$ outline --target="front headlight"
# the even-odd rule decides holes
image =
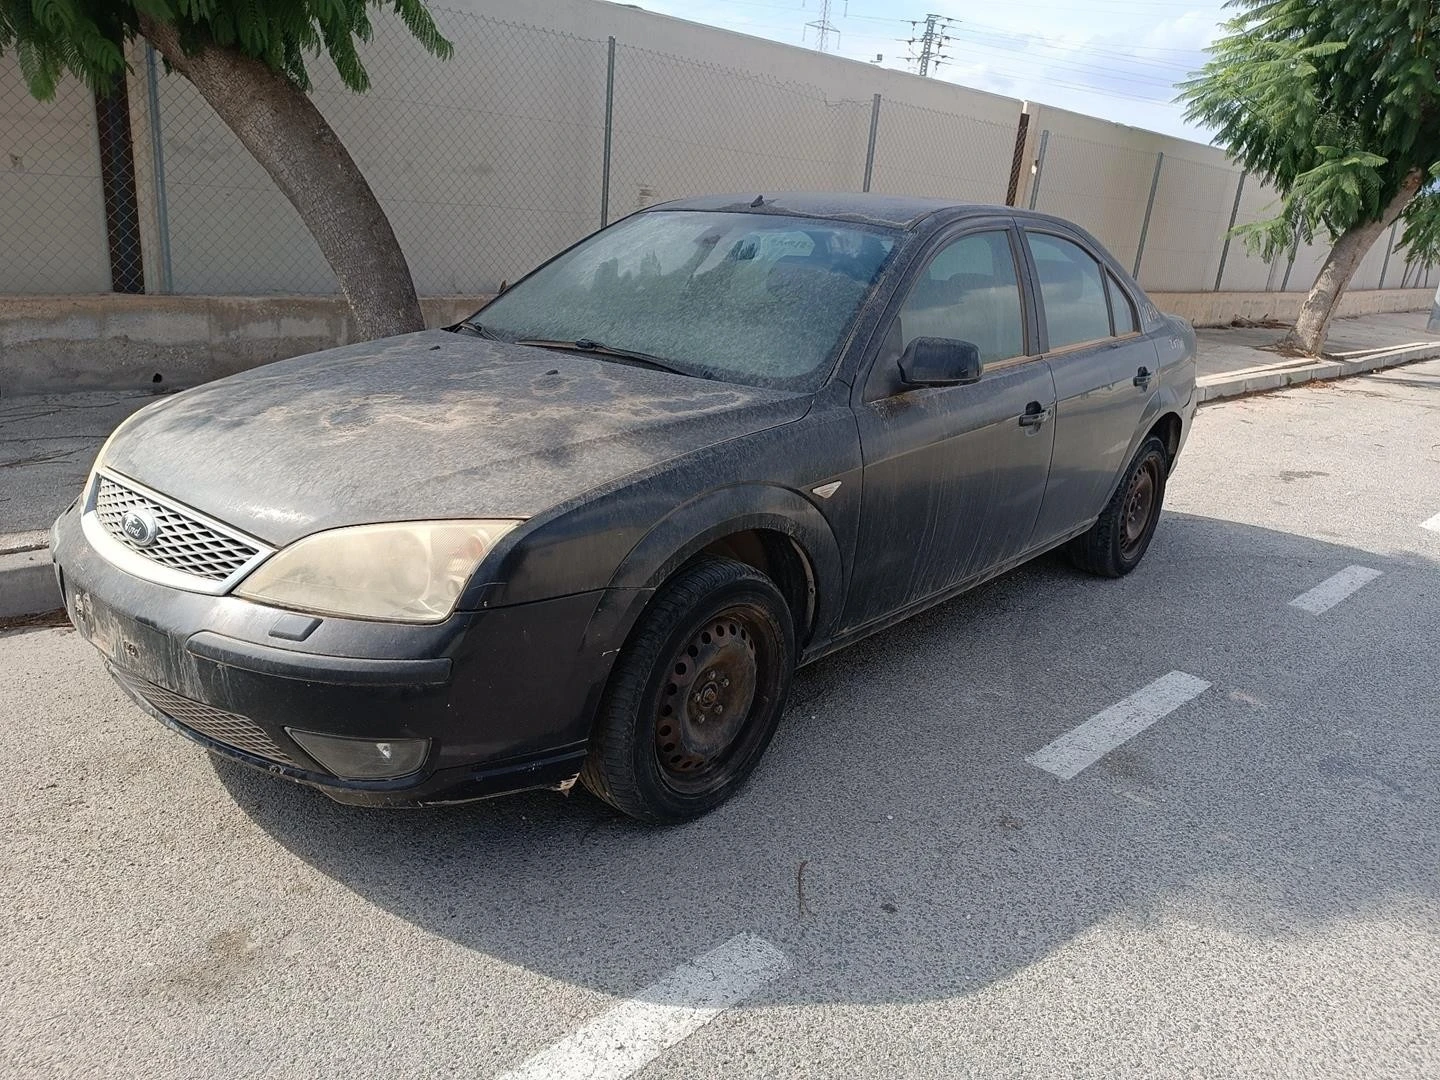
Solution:
[[[513,520],[444,521],[383,524],[343,528],[311,535],[279,551],[250,574],[235,590],[237,596],[318,614],[421,623],[442,621],[450,615],[463,587],[498,540],[521,522]]]

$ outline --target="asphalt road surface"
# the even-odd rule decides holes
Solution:
[[[1437,1077],[1440,1064],[1440,361],[1204,408],[1169,494],[1167,515],[1143,568],[1120,583],[1086,578],[1050,557],[800,673],[792,708],[766,760],[740,798],[698,823],[655,832],[623,821],[578,791],[429,811],[363,811],[211,759],[123,701],[89,648],[63,629],[0,636],[0,898],[7,918],[0,944],[0,1071],[22,1077],[873,1077]]]

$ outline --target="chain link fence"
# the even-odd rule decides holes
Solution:
[[[615,49],[609,215],[612,220],[646,206],[685,195],[708,192],[762,193],[789,190],[857,190],[862,186],[865,149],[871,110],[869,101],[831,101],[817,88],[619,44]]]
[[[440,30],[455,43],[455,58],[443,63],[426,54],[396,19],[376,20],[374,39],[361,49],[373,86],[360,96],[347,91],[327,61],[312,62],[313,99],[357,162],[387,213],[422,295],[470,295],[492,291],[606,222],[661,201],[703,192],[867,191],[996,204],[1012,200],[1074,220],[1091,231],[1152,290],[1306,288],[1325,254],[1320,244],[1267,264],[1226,240],[1231,224],[1258,219],[1275,194],[1230,168],[1028,126],[1015,102],[1018,125],[980,117],[862,91],[838,99],[814,85],[639,47],[437,8]],[[50,104],[31,100],[12,59],[0,64],[0,293],[332,294],[335,278],[289,202],[188,81],[167,73],[147,45],[135,44],[127,86],[100,100],[72,80]],[[1395,287],[1426,282],[1425,268],[1407,266],[1386,237],[1361,269],[1357,287]]]
[[[17,65],[8,60],[0,66],[0,215],[0,293],[57,294],[108,291],[111,287],[104,198],[94,99],[82,85],[67,81],[51,103],[38,103],[30,96]]]
[[[1004,125],[959,114],[947,113],[894,100],[880,102],[871,190],[885,193],[945,198],[963,202],[1004,204],[1008,193],[1016,135],[1015,125]]]
[[[1150,205],[1150,192],[1155,180],[1157,154],[1093,141],[1052,131],[1040,132],[1041,153],[1037,158],[1037,171],[1031,186],[1031,207],[1075,221],[1097,238],[1122,264],[1133,268],[1141,252],[1141,234],[1147,216],[1142,211]]]
[[[1223,244],[1217,245],[1214,240],[1228,235],[1241,173],[1233,169],[1165,154],[1160,164],[1140,272],[1150,289],[1158,291],[1198,291],[1217,288],[1222,260],[1229,255]]]

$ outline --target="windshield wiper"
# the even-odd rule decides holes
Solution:
[[[516,344],[573,351],[595,355],[612,357],[669,373],[690,377],[699,377],[693,373],[676,368],[660,358],[650,354],[637,351],[610,347],[592,339],[582,338],[572,341],[534,339],[518,340]]]
[[[463,333],[491,340],[503,340],[497,335],[480,324],[466,320],[446,328],[454,333]]]

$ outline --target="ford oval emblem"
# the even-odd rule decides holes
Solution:
[[[136,546],[142,548],[148,547],[155,543],[159,530],[159,526],[154,514],[144,508],[126,511],[121,521],[121,527],[127,538]]]

